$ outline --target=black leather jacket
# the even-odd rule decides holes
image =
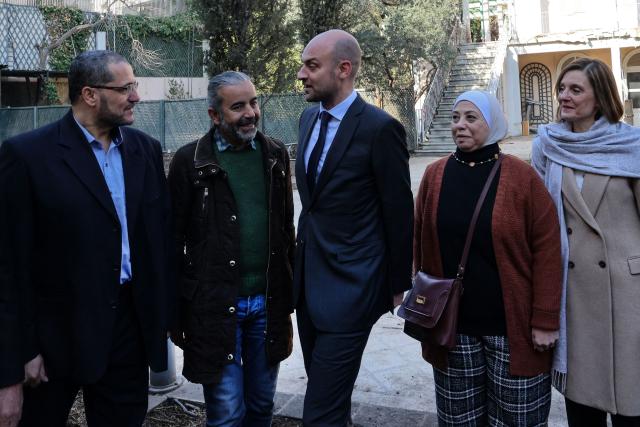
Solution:
[[[184,365],[183,374],[191,383],[218,383],[223,367],[232,362],[236,344],[236,300],[240,286],[240,272],[235,262],[239,257],[239,233],[236,204],[225,173],[216,161],[212,128],[204,137],[179,149],[172,160],[168,177],[173,209],[175,246],[178,268],[179,289],[181,294],[178,320],[172,332],[172,340],[184,350]],[[292,298],[292,269],[295,243],[294,214],[289,158],[284,144],[258,132],[257,136],[263,151],[265,176],[268,183],[269,223],[269,251],[266,298],[267,310],[266,349],[268,361],[274,365],[289,356],[292,350],[292,328],[290,315],[293,311]]]

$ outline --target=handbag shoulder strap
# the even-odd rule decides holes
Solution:
[[[503,158],[502,154],[500,154],[494,165],[489,175],[478,200],[470,223],[461,260],[458,267],[457,276],[458,279],[463,279],[471,243],[480,211],[492,182],[493,181]]]

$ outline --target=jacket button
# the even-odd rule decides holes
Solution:
[[[276,251],[274,249],[271,253],[271,255],[275,256],[276,255]]]
[[[567,229],[567,234],[570,234],[568,235],[572,234],[572,230],[569,226]]]
[[[602,268],[605,268],[606,267],[606,263],[603,261],[599,261],[598,265]]]
[[[233,354],[228,354],[227,357],[228,360],[230,361],[234,359],[234,358]]]
[[[282,171],[281,173],[282,177],[285,177],[286,175],[285,171]]]
[[[573,269],[575,266],[574,262],[570,261],[568,263],[568,267],[571,269]]]
[[[237,216],[235,215],[231,215],[230,217],[230,221],[232,222],[236,222],[237,218]]]
[[[203,174],[203,171],[199,171],[198,174],[200,176],[204,175]]]
[[[235,267],[236,265],[236,261],[234,260],[230,260],[229,262],[229,266],[231,267]]]
[[[228,308],[229,313],[234,313],[236,311],[235,307],[232,306]]]

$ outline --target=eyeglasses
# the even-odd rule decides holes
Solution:
[[[123,86],[114,86],[96,85],[92,85],[88,87],[99,89],[105,89],[112,90],[118,92],[122,94],[131,95],[135,91],[137,91],[138,86],[138,82],[134,82]]]

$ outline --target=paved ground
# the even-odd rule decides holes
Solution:
[[[354,422],[359,425],[366,426],[404,427],[409,426],[437,426],[434,386],[431,367],[421,359],[419,343],[402,333],[403,320],[388,313],[378,321],[373,330],[364,354],[361,370],[354,389],[352,413]],[[279,415],[301,418],[303,400],[306,387],[306,379],[299,342],[296,333],[293,354],[281,364],[276,400],[276,411]],[[517,156],[525,160],[529,160],[531,138],[512,138],[502,144],[503,151]],[[436,159],[425,157],[413,157],[410,162],[412,189],[416,193],[425,167]],[[564,407],[561,396],[554,391],[549,426],[566,426]],[[197,401],[202,401],[201,386],[186,383],[168,395]],[[178,348],[176,362],[179,373],[182,367],[182,355]],[[150,404],[155,405],[164,400],[165,396],[152,396]],[[299,213],[300,203],[296,193],[296,208]]]

